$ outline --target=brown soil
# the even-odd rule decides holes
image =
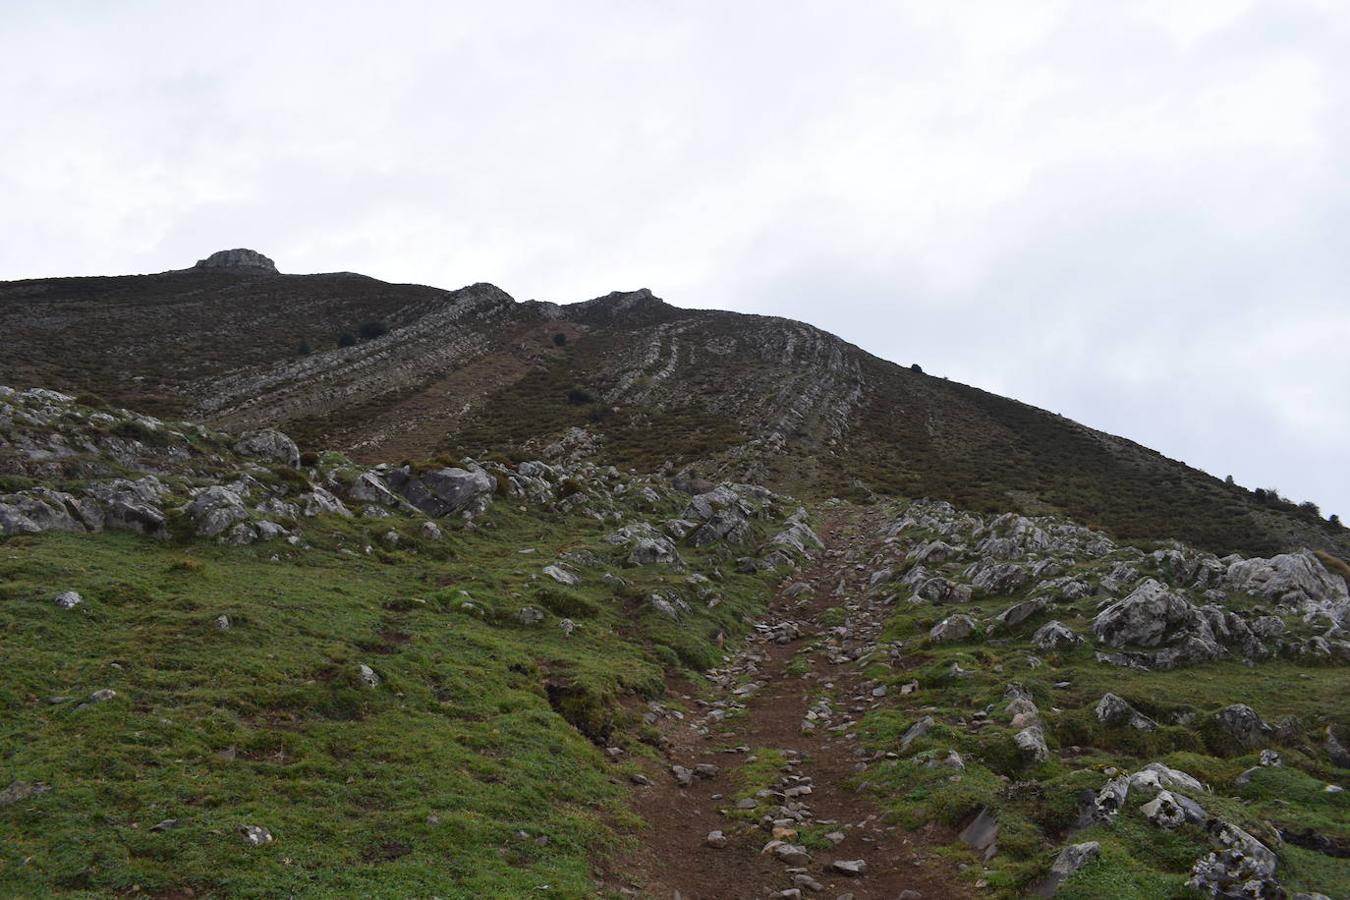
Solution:
[[[689,710],[683,719],[663,717],[656,722],[665,740],[666,766],[649,764],[644,768],[653,785],[634,787],[636,808],[649,827],[636,836],[642,846],[628,858],[611,862],[607,889],[644,897],[701,900],[768,897],[793,886],[793,872],[804,872],[825,886],[819,894],[803,887],[802,896],[897,899],[904,890],[917,891],[925,898],[966,897],[974,892],[955,870],[955,864],[934,851],[954,839],[950,831],[931,825],[914,833],[886,824],[871,797],[850,787],[862,760],[850,727],[833,729],[879,703],[857,661],[831,662],[831,657],[874,642],[884,620],[884,609],[854,609],[850,615],[850,636],[831,645],[820,615],[827,609],[863,598],[868,569],[856,564],[867,557],[837,548],[859,546],[877,533],[875,520],[851,511],[836,513],[821,530],[828,549],[783,584],[766,615],[767,624],[791,619],[801,625],[803,636],[782,645],[768,640],[751,641],[748,652],[764,656],[754,680],[766,685],[749,700],[744,714],[711,724],[705,737],[694,729],[706,709],[695,708],[697,692],[688,683],[670,682],[670,694]],[[847,838],[833,848],[812,850],[810,863],[794,869],[761,850],[773,837],[756,822],[727,815],[740,788],[737,771],[757,749],[796,751],[801,761],[783,772],[812,779],[812,793],[802,798],[811,808],[810,826],[834,821]],[[668,767],[677,764],[692,768],[701,762],[720,766],[720,774],[680,788]],[[822,696],[831,696],[835,718],[806,735],[801,728],[807,709]],[[819,636],[827,637],[822,649],[812,654],[812,672],[805,678],[785,671],[795,655]],[[867,872],[859,878],[832,872],[832,861],[864,859]],[[723,831],[730,843],[720,850],[706,845],[706,836],[713,830]],[[814,589],[796,600],[786,596],[786,587],[801,581]],[[751,747],[750,754],[734,751],[738,747]],[[731,696],[719,692],[706,699]]]

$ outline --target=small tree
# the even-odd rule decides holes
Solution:
[[[344,348],[354,346],[357,342],[356,336],[350,332],[343,332],[338,339],[338,346]]]
[[[921,374],[923,374],[923,370],[918,363],[915,363],[910,366],[911,371]]]
[[[302,340],[297,347],[297,352],[301,355],[308,355],[312,353],[312,347],[307,340]]]
[[[359,326],[358,332],[361,338],[367,340],[380,337],[388,333],[388,327],[383,321],[375,320],[370,320],[363,323]]]
[[[554,334],[552,337],[552,342],[559,347],[565,346],[568,340],[566,334],[560,332]]]
[[[1340,529],[1342,525],[1340,518],[1337,514],[1331,514],[1328,518],[1328,524],[1336,529]]]

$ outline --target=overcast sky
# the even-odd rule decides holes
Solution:
[[[489,280],[521,299],[571,301],[645,285],[675,305],[723,308],[801,318],[895,361],[1005,394],[1138,441],[1203,469],[1350,516],[1350,10],[1345,1],[1135,0],[1128,2],[790,2],[200,3],[4,2],[0,11],[0,278],[160,271],[185,266],[219,248],[255,247],[290,272],[346,270],[451,288]]]

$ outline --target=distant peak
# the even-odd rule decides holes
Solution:
[[[217,251],[206,258],[197,262],[194,268],[199,269],[231,271],[254,274],[260,273],[279,274],[273,260],[254,250],[242,248]]]
[[[602,297],[595,298],[576,305],[583,307],[601,307],[619,311],[653,302],[661,305],[662,301],[656,298],[648,288],[641,288],[634,291],[614,291]]]

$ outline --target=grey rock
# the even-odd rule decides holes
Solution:
[[[936,724],[935,719],[931,716],[925,716],[908,728],[902,736],[900,743],[900,751],[903,752],[907,751],[911,743],[916,739],[928,733]]]
[[[397,480],[397,488],[412,505],[428,516],[439,517],[477,508],[484,508],[496,488],[496,478],[479,469],[471,470],[449,467],[423,473],[415,478],[401,472]]]
[[[531,626],[536,625],[543,621],[545,617],[545,613],[541,610],[532,606],[520,607],[516,614],[516,618],[519,623],[526,626]]]
[[[1030,888],[1030,894],[1041,897],[1052,897],[1061,883],[1078,871],[1099,857],[1100,851],[1099,842],[1090,841],[1067,846],[1057,855],[1048,874]]]
[[[996,617],[1000,625],[1005,628],[1013,628],[1046,609],[1049,604],[1045,598],[1036,598],[1016,604],[1005,610]]]
[[[964,575],[969,579],[972,586],[992,595],[1009,593],[1025,585],[1030,579],[1029,573],[1021,566],[1013,563],[997,561],[991,558],[983,558],[966,569]]]
[[[202,537],[213,537],[223,533],[237,523],[248,519],[248,512],[239,494],[222,485],[212,485],[200,492],[187,506],[186,513],[194,522],[196,535]]]
[[[1180,770],[1171,768],[1155,761],[1127,778],[1130,787],[1137,790],[1152,791],[1168,788],[1196,793],[1203,793],[1206,789],[1198,779]]]
[[[1330,573],[1311,550],[1305,549],[1297,553],[1282,554],[1269,558],[1238,559],[1230,564],[1224,577],[1225,586],[1261,596],[1273,601],[1297,607],[1307,612],[1323,615],[1342,626],[1350,624],[1350,591],[1344,579]]]
[[[772,854],[781,862],[791,865],[807,865],[810,861],[810,855],[804,846],[781,842],[776,842],[778,846],[772,846]]]
[[[677,550],[670,540],[658,535],[656,536],[639,538],[633,543],[629,554],[626,560],[627,564],[634,566],[675,563],[681,561]]]
[[[79,593],[72,591],[66,591],[57,595],[54,600],[55,605],[62,609],[67,610],[74,608],[82,603],[83,599]]]
[[[1126,701],[1113,693],[1107,692],[1100,700],[1095,709],[1096,716],[1099,722],[1109,725],[1134,727],[1139,730],[1151,731],[1157,727],[1156,722],[1140,713]]]
[[[50,789],[47,785],[40,783],[31,783],[19,780],[14,780],[7,787],[0,791],[0,808],[15,804],[46,792]]]
[[[310,491],[297,495],[300,512],[306,517],[328,514],[350,518],[352,514],[342,501],[332,493],[321,487],[315,487]]]
[[[1169,791],[1162,790],[1150,801],[1140,806],[1140,811],[1150,823],[1158,827],[1168,830],[1178,827],[1186,822],[1187,818],[1184,808],[1180,805]]]
[[[956,554],[956,548],[941,540],[937,540],[916,547],[907,554],[907,559],[920,563],[941,563]]]
[[[358,665],[357,670],[358,678],[363,686],[367,688],[376,688],[382,683],[382,679],[371,667],[363,663]]]
[[[690,611],[689,604],[677,595],[672,593],[662,594],[654,593],[649,595],[646,602],[650,607],[661,615],[669,619],[678,620],[686,613]]]
[[[754,534],[749,518],[753,511],[751,507],[743,501],[737,492],[725,485],[720,485],[712,490],[694,496],[681,517],[702,523],[688,539],[693,546],[706,546],[720,541],[730,544],[745,544]]]
[[[222,614],[213,619],[213,624],[216,629],[223,631],[228,630],[232,627],[232,623],[227,614]]]
[[[1209,830],[1213,851],[1196,861],[1186,885],[1206,896],[1226,898],[1244,898],[1277,897],[1285,895],[1274,877],[1278,863],[1277,857],[1265,845],[1236,825],[1212,819]]]
[[[1033,725],[1020,730],[1014,737],[1014,742],[1020,752],[1025,763],[1030,764],[1038,764],[1046,761],[1050,758],[1050,753],[1045,741],[1043,733],[1039,726]]]
[[[0,534],[32,534],[51,531],[85,532],[87,527],[76,515],[77,503],[74,497],[66,493],[38,487],[28,489],[19,493],[0,496]]]
[[[975,626],[974,620],[968,616],[959,614],[946,618],[932,627],[929,632],[929,636],[933,641],[941,643],[964,640],[970,636]]]
[[[158,506],[169,494],[169,489],[153,476],[147,476],[136,480],[118,479],[92,484],[83,492],[101,508],[103,526],[110,529],[131,531],[157,536],[164,536],[166,519],[164,514]]]
[[[439,526],[434,522],[430,521],[424,521],[419,527],[419,534],[423,539],[433,541],[440,541],[443,537],[443,533]]]
[[[1042,650],[1049,650],[1064,649],[1080,643],[1084,640],[1060,621],[1052,621],[1040,627],[1033,635],[1031,640],[1033,645]]]
[[[1334,765],[1343,768],[1350,768],[1350,752],[1337,737],[1332,726],[1328,725],[1326,729],[1326,741],[1325,745],[1329,758]]]
[[[835,872],[850,877],[855,877],[864,875],[867,870],[866,862],[860,858],[853,860],[836,860],[831,863],[831,869]]]
[[[244,843],[250,846],[261,846],[272,843],[274,839],[270,831],[266,828],[261,826],[247,824],[240,826],[241,837]]]
[[[715,830],[708,833],[705,839],[705,844],[710,847],[717,849],[725,848],[728,844],[728,839],[722,831]]]
[[[963,829],[958,836],[962,842],[980,852],[985,862],[992,858],[997,851],[998,824],[993,812],[987,807],[982,807],[979,813]]]
[[[1215,714],[1215,719],[1219,726],[1225,731],[1243,748],[1253,749],[1264,742],[1273,729],[1250,707],[1244,704],[1232,704]]]
[[[243,433],[234,445],[235,452],[241,455],[263,459],[293,468],[299,468],[300,452],[294,441],[280,431],[270,428],[266,428]]]
[[[372,503],[387,507],[399,507],[404,505],[404,501],[387,486],[378,472],[372,470],[362,473],[346,491],[346,496],[353,501],[361,503]]]
[[[199,261],[193,267],[197,269],[245,274],[278,274],[275,264],[271,259],[256,251],[244,248],[218,251]]]
[[[1175,632],[1193,623],[1196,618],[1195,608],[1185,599],[1154,579],[1147,579],[1125,598],[1103,609],[1094,620],[1092,628],[1098,640],[1113,647],[1134,646],[1152,647],[1159,646]]]
[[[770,543],[789,548],[801,556],[809,555],[811,548],[820,548],[824,546],[820,538],[807,524],[807,515],[804,509],[799,509],[788,521],[788,527],[776,534],[770,539]]]
[[[118,694],[115,690],[106,688],[92,692],[89,698],[89,702],[96,703],[106,702],[115,698]]]
[[[578,576],[556,565],[550,565],[543,568],[543,573],[555,581],[566,586],[575,586],[580,584],[581,580]]]

